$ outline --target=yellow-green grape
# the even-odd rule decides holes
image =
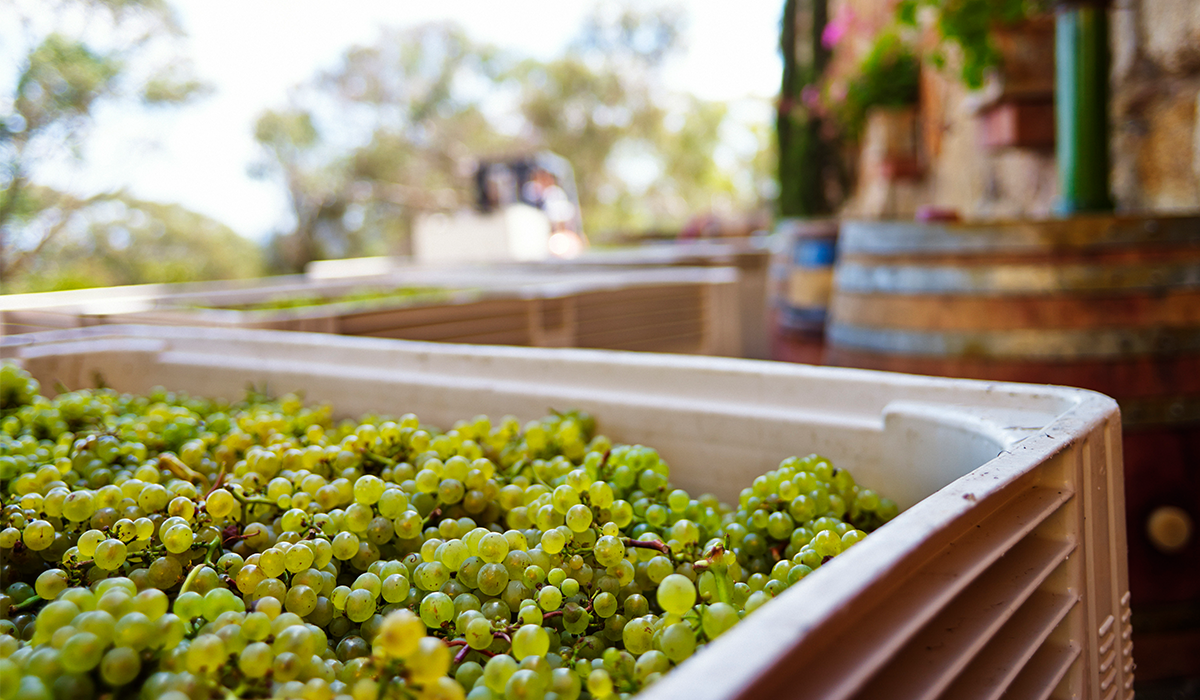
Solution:
[[[360,477],[354,482],[353,489],[353,497],[356,503],[369,506],[378,503],[387,486],[384,481],[373,475],[368,474]]]
[[[343,531],[336,535],[332,541],[332,553],[335,558],[339,560],[344,561],[351,559],[358,553],[360,543],[358,537],[352,533],[347,531]]]
[[[226,658],[226,651],[222,639],[214,634],[202,634],[193,640],[187,651],[186,667],[189,672],[196,675],[214,674],[224,665]]]
[[[543,656],[548,652],[550,643],[549,636],[543,627],[533,624],[527,624],[520,627],[512,637],[512,654],[516,659],[521,660],[529,656]]]
[[[269,645],[260,641],[256,641],[246,645],[240,653],[238,659],[238,669],[249,678],[260,678],[264,676],[272,669],[275,658],[275,654]]]
[[[35,584],[35,590],[38,596],[45,600],[53,600],[69,586],[66,572],[60,569],[52,569],[42,572],[37,578]]]
[[[490,532],[480,538],[478,546],[478,556],[488,563],[497,563],[503,561],[509,550],[509,544],[506,538],[501,533]]]
[[[129,647],[136,650],[145,649],[153,644],[156,630],[154,624],[148,616],[139,612],[130,612],[120,618],[116,623],[114,641],[119,646]]]
[[[508,681],[519,668],[517,661],[507,654],[499,654],[489,659],[485,665],[482,680],[485,686],[494,693],[504,697],[505,688]]]
[[[54,528],[50,523],[44,520],[34,520],[25,526],[22,539],[26,547],[33,551],[41,551],[46,549],[53,543],[54,537]]]
[[[600,699],[612,695],[613,691],[613,682],[608,672],[601,668],[592,670],[587,679],[587,688],[594,698]]]
[[[426,684],[436,682],[438,678],[446,675],[450,668],[452,661],[452,652],[439,638],[422,636],[418,641],[416,650],[412,652],[407,656],[410,679],[417,684]]]
[[[70,637],[61,649],[60,662],[64,670],[71,673],[87,673],[93,669],[99,664],[104,653],[106,642],[92,632],[78,632]]]
[[[696,640],[695,635],[690,626],[682,622],[667,626],[662,632],[660,643],[663,651],[670,660],[676,663],[680,663],[692,655],[696,647]]]
[[[118,646],[108,651],[103,657],[100,663],[100,671],[101,679],[110,687],[118,687],[128,684],[136,679],[141,670],[141,661],[137,652],[132,648],[125,646]]]
[[[238,504],[236,498],[226,490],[221,488],[215,490],[207,496],[205,503],[205,509],[208,514],[217,519],[223,518],[233,513]]]
[[[313,564],[315,557],[313,550],[305,546],[293,546],[284,554],[284,563],[287,570],[293,573],[298,573],[306,570]]]
[[[556,529],[551,529],[543,534],[540,543],[541,548],[548,554],[556,554],[562,551],[566,544],[567,540],[566,536]]]
[[[391,613],[384,617],[374,642],[375,646],[385,655],[392,658],[408,659],[418,651],[421,640],[425,638],[425,626],[417,616],[410,611],[403,609]]]
[[[96,509],[95,499],[91,491],[79,490],[68,495],[62,504],[62,516],[72,522],[82,522],[92,517]]]
[[[363,589],[351,590],[345,601],[345,616],[355,623],[361,623],[371,618],[376,613],[376,600],[369,590]]]
[[[381,596],[388,603],[402,603],[408,599],[411,586],[408,580],[401,574],[398,573],[390,575],[384,579],[381,585]]]
[[[273,547],[262,552],[259,559],[258,566],[267,578],[276,578],[282,575],[285,570],[285,554],[276,547]]]
[[[472,619],[467,623],[464,633],[464,637],[470,647],[478,650],[487,649],[493,642],[494,638],[492,625],[491,621],[481,616]]]
[[[593,519],[593,515],[590,508],[581,504],[577,504],[568,509],[565,518],[566,524],[573,532],[580,533],[588,529],[591,525]]]
[[[94,564],[101,569],[108,571],[119,569],[125,561],[128,549],[124,543],[116,539],[108,539],[98,544],[93,557]]]
[[[183,524],[175,524],[170,527],[161,534],[161,540],[167,551],[176,554],[184,552],[191,548],[194,541],[194,534],[190,526]]]

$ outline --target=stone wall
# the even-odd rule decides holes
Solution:
[[[858,150],[857,179],[842,214],[855,217],[910,218],[921,206],[953,211],[964,219],[1042,217],[1052,214],[1059,189],[1053,145],[1053,53],[1052,24],[1042,23],[1040,39],[1035,36],[1016,52],[1028,61],[1006,81],[1001,73],[982,91],[968,91],[957,79],[952,65],[939,72],[927,67],[923,74],[915,147],[919,168],[889,168],[896,126],[869,125]],[[1200,0],[1115,0],[1111,15],[1112,79],[1111,133],[1112,187],[1117,206],[1123,210],[1183,211],[1200,209]],[[854,7],[862,27],[880,27],[891,5],[874,0],[836,0],[830,5]],[[839,45],[834,58],[846,66],[869,40]],[[1004,129],[1017,129],[1019,138],[1004,141]]]
[[[1112,111],[1113,157],[1113,191],[1121,209],[1192,210],[1200,207],[1200,0],[1118,0],[1112,14],[1113,78]]]

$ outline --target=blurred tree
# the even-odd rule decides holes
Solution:
[[[20,274],[6,279],[5,292],[31,292],[115,285],[180,282],[254,277],[262,274],[261,255],[256,245],[218,222],[175,205],[140,201],[122,193],[106,194],[80,199],[38,186],[29,186],[24,193],[42,212],[29,223],[44,233],[41,253],[28,259]]]
[[[412,221],[420,212],[453,210],[473,205],[473,173],[477,160],[547,149],[572,162],[586,230],[590,236],[629,228],[678,227],[692,214],[710,210],[714,196],[755,206],[762,177],[734,178],[731,169],[749,169],[749,162],[719,167],[716,155],[728,113],[725,105],[668,93],[659,80],[663,63],[678,49],[684,18],[680,9],[663,8],[647,11],[603,5],[590,16],[563,56],[549,61],[522,60],[474,42],[454,25],[440,24],[384,32],[374,44],[349,50],[337,68],[296,88],[286,110],[261,114],[255,132],[264,156],[252,172],[281,182],[288,189],[294,220],[292,229],[273,238],[271,259],[282,270],[294,271],[316,258],[405,252]]]
[[[170,9],[163,0],[64,0],[53,3],[8,3],[0,14],[20,43],[12,47],[14,74],[0,81],[9,91],[0,100],[8,112],[0,115],[0,265],[0,285],[8,286],[43,256],[63,227],[44,225],[47,212],[58,211],[52,218],[67,219],[82,201],[35,187],[38,165],[69,155],[78,158],[93,114],[102,103],[122,101],[151,106],[182,103],[203,91],[204,87],[190,75],[188,64],[170,51],[170,41],[181,33]],[[63,26],[79,28],[73,35],[62,30]]]
[[[413,218],[420,211],[456,209],[470,203],[471,171],[474,155],[507,146],[515,140],[498,132],[482,112],[482,100],[498,78],[500,62],[494,49],[471,42],[458,27],[448,24],[431,24],[405,30],[385,30],[375,45],[351,48],[337,68],[297,88],[286,112],[266,112],[258,118],[255,135],[266,156],[253,172],[258,176],[282,178],[288,190],[295,222],[294,230],[276,235],[270,244],[272,263],[282,270],[299,270],[312,259],[403,252]]]

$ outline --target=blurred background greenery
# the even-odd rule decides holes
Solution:
[[[299,271],[312,259],[406,254],[415,215],[471,207],[476,159],[548,150],[565,156],[573,165],[582,213],[593,245],[627,239],[633,233],[675,232],[700,213],[712,213],[714,200],[726,214],[759,226],[768,222],[774,181],[773,137],[766,121],[753,134],[756,145],[733,161],[716,157],[730,105],[664,88],[663,63],[679,52],[687,15],[683,7],[659,6],[647,10],[597,5],[559,55],[543,60],[477,41],[451,21],[379,30],[376,41],[347,48],[335,65],[292,87],[287,98],[246,125],[260,147],[257,159],[248,165],[251,175],[284,189],[293,224],[255,242],[242,237],[227,226],[175,203],[143,201],[121,190],[82,196],[38,179],[43,163],[69,154],[82,159],[98,111],[117,105],[126,110],[190,110],[212,92],[189,62],[176,9],[164,0],[70,0],[52,3],[14,3],[0,11],[20,32],[7,49],[0,101],[0,169],[0,282],[3,292],[43,291],[108,285],[240,278]],[[649,183],[631,183],[618,158],[648,163]]]

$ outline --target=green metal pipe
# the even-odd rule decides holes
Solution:
[[[1113,206],[1109,184],[1109,58],[1107,1],[1062,3],[1057,6],[1056,29],[1056,142],[1060,197],[1058,209],[1061,214],[1111,210]]]

